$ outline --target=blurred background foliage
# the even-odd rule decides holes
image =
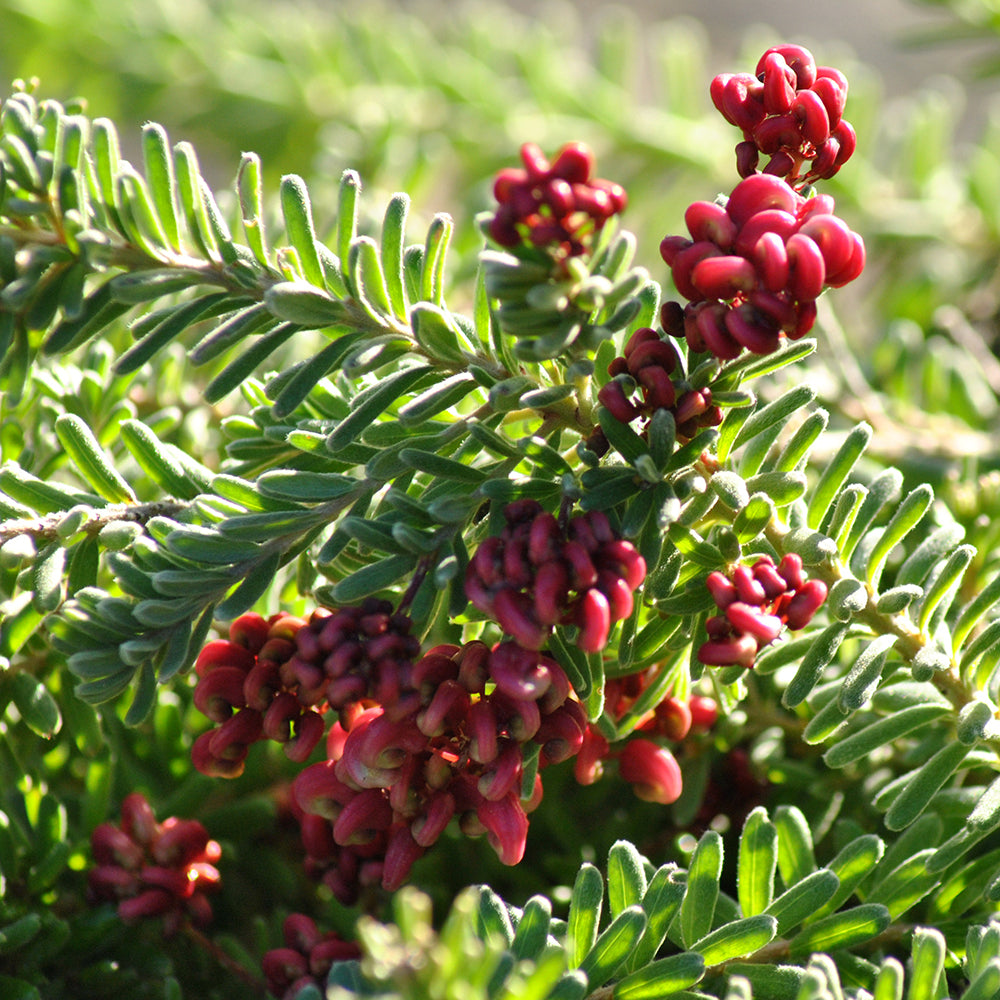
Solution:
[[[191,140],[214,187],[229,190],[242,150],[259,152],[272,201],[280,176],[293,171],[307,178],[320,231],[333,225],[339,176],[346,167],[358,170],[367,188],[361,209],[377,213],[394,190],[413,197],[412,231],[421,231],[436,210],[455,215],[451,303],[458,309],[475,265],[475,214],[489,206],[492,173],[516,160],[518,145],[531,139],[550,152],[572,138],[594,146],[600,174],[626,185],[631,201],[623,222],[638,236],[638,259],[658,281],[669,281],[657,249],[662,236],[683,231],[683,210],[693,200],[709,200],[734,186],[733,133],[711,105],[707,86],[716,72],[750,70],[764,47],[784,40],[809,44],[820,62],[840,65],[852,81],[847,116],[859,133],[858,153],[828,188],[845,220],[867,240],[867,274],[820,313],[818,356],[788,377],[809,380],[841,430],[864,418],[876,428],[869,458],[898,465],[911,482],[929,481],[963,523],[983,533],[1000,519],[1000,361],[1000,106],[979,83],[972,127],[966,114],[973,75],[1000,69],[1000,12],[987,0],[933,4],[943,25],[924,37],[930,66],[955,70],[890,101],[878,66],[863,66],[840,41],[787,37],[780,24],[748,30],[737,59],[719,59],[711,26],[690,18],[649,21],[626,7],[599,7],[584,19],[570,3],[545,4],[529,15],[479,0],[399,7],[380,0],[354,4],[236,0],[0,0],[0,77],[40,77],[43,96],[85,98],[89,115],[111,117],[136,162],[142,122],[162,122],[173,140]],[[217,904],[220,928],[236,931],[248,910],[263,912],[256,941],[229,942],[252,959],[276,940],[284,909],[317,909],[300,869],[297,831],[285,812],[281,784],[296,772],[280,755],[257,747],[257,764],[237,783],[215,783],[191,771],[185,739],[202,725],[183,685],[162,700],[138,735],[126,733],[114,711],[79,705],[63,731],[46,743],[22,732],[0,741],[0,807],[34,834],[30,850],[0,832],[0,850],[11,841],[29,893],[44,896],[56,877],[84,882],[85,843],[67,841],[67,831],[88,831],[136,787],[147,791],[162,815],[196,813],[224,844],[223,877],[230,887]],[[568,773],[546,777],[546,804],[533,819],[525,863],[503,870],[486,844],[455,838],[418,864],[414,876],[444,906],[459,886],[482,880],[519,904],[541,886],[567,886],[581,859],[602,859],[613,840],[626,835],[654,857],[673,843],[680,829],[664,809],[635,802],[629,787],[611,782],[580,790]],[[807,814],[820,844],[838,808],[864,822],[868,805],[829,796],[789,722],[739,711],[707,739],[717,762],[746,751],[772,803],[793,802]],[[126,387],[130,398],[164,440],[181,445],[207,438],[179,358],[166,357],[154,383]],[[130,947],[138,964],[176,974],[154,931],[95,925],[91,957]],[[105,411],[114,346],[105,344],[80,361],[77,408],[96,392]],[[25,448],[56,450],[54,437],[32,439],[31,421],[23,413],[3,425],[0,446],[14,458]],[[104,996],[97,971],[66,980],[77,996]],[[972,34],[984,55],[965,63],[949,47]],[[759,787],[729,788],[729,806],[753,806]],[[254,856],[287,863],[241,864]],[[354,916],[339,912],[345,932]],[[376,231],[376,215],[361,224]]]

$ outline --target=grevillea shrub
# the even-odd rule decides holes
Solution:
[[[996,474],[977,477],[995,454],[997,363],[957,303],[937,309],[967,353],[945,370],[941,343],[902,354],[931,401],[942,369],[962,417],[909,408],[889,377],[880,397],[865,381],[869,364],[887,366],[876,319],[859,336],[873,357],[850,357],[838,309],[863,318],[882,287],[903,294],[898,255],[865,186],[886,161],[857,142],[846,75],[795,44],[776,44],[745,70],[704,80],[704,108],[735,128],[735,164],[675,213],[652,198],[691,149],[661,149],[635,178],[640,199],[613,177],[631,161],[550,131],[479,159],[474,223],[436,214],[413,242],[409,195],[392,194],[380,217],[354,169],[343,171],[335,199],[290,173],[269,197],[262,158],[243,152],[233,193],[213,190],[192,146],[152,122],[141,128],[141,167],[128,162],[113,124],[18,80],[0,109],[0,707],[0,992],[4,997],[547,998],[569,1000],[893,998],[987,1000],[1000,994],[999,531]],[[635,212],[660,243],[647,269],[625,224]]]

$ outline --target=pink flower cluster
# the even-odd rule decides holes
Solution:
[[[747,178],[755,172],[761,153],[770,158],[763,172],[805,185],[816,179],[827,179],[833,176],[856,149],[856,135],[851,125],[842,118],[849,84],[843,73],[833,67],[817,67],[811,52],[800,46],[787,44],[768,49],[757,63],[755,74],[721,74],[711,83],[711,96],[716,107],[729,122],[742,130],[745,139],[736,146],[738,173]],[[804,164],[808,164],[805,175],[799,177]]]
[[[632,544],[616,535],[603,512],[593,511],[570,518],[563,530],[557,518],[532,499],[521,499],[508,504],[504,510],[506,525],[500,535],[487,538],[480,544],[468,565],[465,580],[466,593],[473,604],[500,624],[506,634],[527,650],[541,650],[556,624],[578,626],[577,646],[588,652],[597,652],[606,646],[611,625],[632,613],[634,592],[646,577],[645,561]]]
[[[751,668],[760,649],[775,640],[785,627],[795,631],[804,628],[827,598],[827,587],[823,581],[805,578],[801,557],[790,552],[776,565],[769,556],[762,556],[750,567],[738,565],[728,577],[717,570],[709,574],[706,584],[721,613],[708,619],[705,626],[709,637],[698,650],[698,660],[707,665],[734,665]]]
[[[536,144],[526,142],[519,151],[525,168],[505,168],[495,177],[494,194],[499,206],[489,225],[490,236],[502,247],[513,248],[526,244],[547,250],[559,259],[580,255],[588,251],[594,234],[600,231],[610,218],[624,210],[628,199],[624,189],[617,183],[594,177],[594,157],[588,147],[578,141],[563,146],[551,164]]]
[[[693,352],[709,352],[723,360],[735,358],[744,348],[761,355],[776,351],[783,335],[795,341],[810,330],[816,318],[816,300],[825,287],[839,287],[858,277],[865,264],[864,241],[834,214],[834,199],[824,194],[805,199],[779,178],[769,174],[752,174],[737,185],[724,205],[713,202],[694,202],[684,216],[691,237],[668,236],[661,243],[661,255],[670,268],[675,287],[688,302],[679,325],[677,303],[667,303],[662,312],[662,323],[669,333],[682,334]]]
[[[390,603],[370,598],[359,607],[335,611],[317,609],[308,620],[278,614],[266,620],[251,613],[232,622],[229,639],[212,641],[202,650],[195,664],[199,680],[194,693],[195,706],[219,725],[196,739],[191,756],[198,771],[213,776],[237,777],[243,771],[250,744],[267,738],[283,744],[288,759],[303,763],[322,740],[326,725],[322,714],[328,706],[337,709],[371,697],[400,714],[417,708],[417,699],[408,680],[413,658],[419,655],[419,642],[410,633],[410,619],[394,613]]]
[[[335,962],[361,958],[361,951],[357,943],[345,941],[333,931],[320,932],[313,918],[294,912],[285,919],[283,930],[285,946],[267,951],[262,960],[262,967],[269,992],[280,1000],[291,1000],[307,985],[311,984],[324,991],[329,970]]]
[[[712,394],[709,388],[693,389],[682,381],[674,381],[672,375],[679,363],[675,348],[651,327],[636,329],[626,344],[623,356],[616,357],[607,368],[612,379],[599,390],[598,399],[619,422],[627,423],[640,416],[649,419],[657,410],[666,409],[674,415],[677,439],[684,441],[693,438],[701,428],[718,425],[723,419],[722,409],[712,403]],[[632,385],[640,392],[637,399],[633,393]]]
[[[525,744],[539,743],[542,766],[569,759],[581,746],[588,719],[561,667],[552,658],[505,641],[492,649],[477,640],[463,646],[447,644],[434,647],[414,664],[412,676],[422,707],[406,716],[396,717],[381,706],[356,707],[331,728],[327,741],[327,759],[306,767],[292,784],[311,871],[325,882],[341,902],[353,903],[362,887],[379,883],[391,891],[406,881],[413,863],[438,839],[454,816],[466,836],[486,835],[503,864],[516,865],[523,855],[528,826],[527,813],[541,798],[540,778],[528,803],[521,800]]]
[[[172,817],[158,823],[148,802],[140,792],[127,795],[121,806],[121,826],[106,822],[95,827],[91,837],[91,847],[95,864],[88,876],[89,891],[94,899],[116,902],[118,913],[123,920],[132,921],[147,917],[163,917],[165,933],[174,933],[186,919],[202,925],[210,921],[213,912],[206,894],[219,886],[220,876],[215,864],[221,856],[220,844],[210,838],[200,822]]]

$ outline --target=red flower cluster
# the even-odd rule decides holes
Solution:
[[[682,381],[674,381],[671,376],[678,364],[677,353],[670,343],[661,339],[654,329],[646,327],[635,330],[624,347],[624,355],[615,358],[607,368],[613,379],[600,388],[598,399],[618,421],[627,423],[639,416],[649,418],[658,409],[665,409],[673,413],[678,440],[690,440],[702,427],[717,426],[723,419],[722,409],[713,404],[710,388],[693,389]],[[638,399],[630,395],[633,381],[640,392]]]
[[[158,823],[148,802],[141,793],[135,792],[126,797],[121,806],[121,827],[105,822],[96,827],[91,838],[91,847],[96,866],[89,871],[89,889],[94,899],[116,902],[118,915],[126,921],[162,915],[166,934],[174,933],[186,918],[203,925],[211,920],[212,912],[206,893],[217,888],[221,877],[215,866],[221,855],[220,845],[210,838],[200,822],[172,817]]]
[[[282,743],[289,759],[303,763],[321,741],[326,726],[322,714],[326,706],[338,708],[372,697],[401,714],[418,706],[408,678],[413,658],[419,655],[419,642],[409,634],[411,623],[407,616],[394,614],[390,603],[370,598],[359,607],[333,612],[320,608],[307,620],[279,614],[266,619],[250,613],[232,622],[229,639],[210,642],[195,661],[199,681],[194,693],[194,704],[219,726],[197,738],[191,754],[197,770],[212,776],[236,777],[243,771],[250,744],[267,738]]]
[[[528,824],[526,812],[541,799],[540,779],[528,804],[521,801],[524,744],[540,743],[542,766],[564,760],[579,751],[587,723],[585,711],[573,697],[566,674],[553,659],[505,641],[493,649],[476,640],[463,646],[441,645],[430,650],[413,666],[413,684],[420,695],[421,709],[399,718],[380,706],[355,708],[332,727],[327,740],[328,759],[305,768],[293,783],[294,800],[299,810],[309,866],[344,904],[355,902],[360,887],[378,883],[392,891],[404,882],[414,861],[438,839],[454,816],[464,833],[473,836],[485,834],[504,864],[515,865],[523,855]]]
[[[627,202],[626,192],[618,183],[593,177],[594,159],[592,152],[583,143],[574,142],[564,145],[550,165],[539,146],[532,143],[525,143],[519,151],[525,168],[507,168],[499,172],[494,181],[494,194],[499,206],[489,225],[489,234],[501,247],[512,248],[525,244],[548,250],[561,259],[586,253],[594,236],[611,217],[623,211]]]
[[[745,178],[755,173],[760,153],[770,157],[763,171],[805,185],[816,179],[827,179],[833,176],[856,149],[856,135],[851,125],[842,118],[848,90],[847,78],[839,70],[829,67],[817,67],[812,54],[805,48],[795,45],[781,45],[767,50],[757,64],[755,74],[721,74],[711,83],[711,96],[716,107],[728,121],[743,131],[744,140],[736,146],[738,173]],[[805,163],[809,168],[800,179],[800,173]]]
[[[666,303],[661,320],[668,333],[683,335],[692,351],[708,351],[723,360],[735,358],[744,348],[761,355],[776,351],[783,335],[795,341],[811,329],[816,315],[815,301],[825,287],[840,287],[857,277],[865,266],[864,241],[834,214],[834,200],[825,194],[805,199],[778,177],[757,173],[738,183],[725,204],[697,202],[689,206],[684,217],[692,238],[673,235],[662,240],[660,250],[679,293],[688,300],[680,326],[677,303]]]
[[[262,967],[269,992],[282,1000],[291,1000],[307,985],[314,985],[324,992],[329,971],[335,962],[361,958],[361,951],[357,943],[344,941],[334,931],[320,932],[315,922],[308,915],[293,913],[285,919],[283,930],[285,946],[268,951],[262,958]]]
[[[777,566],[769,556],[761,556],[752,567],[738,566],[729,577],[718,571],[709,574],[706,584],[722,614],[709,618],[705,625],[709,638],[698,650],[698,660],[707,665],[737,665],[747,668],[752,667],[759,649],[775,640],[785,626],[792,630],[803,629],[826,599],[827,587],[821,580],[805,578],[801,558],[795,554],[786,554]]]
[[[493,618],[523,648],[537,650],[544,646],[555,624],[579,626],[577,645],[587,652],[597,652],[606,646],[611,625],[629,615],[633,607],[633,593],[645,578],[646,568],[643,558],[631,543],[616,536],[605,514],[594,511],[572,517],[563,531],[557,518],[532,499],[521,499],[508,504],[503,512],[507,523],[500,535],[484,539],[467,566],[465,590],[472,604]]]
[[[713,699],[697,696],[685,700],[668,695],[635,728],[642,735],[631,738],[619,749],[613,750],[607,740],[593,724],[589,725],[583,744],[574,764],[574,773],[579,784],[592,784],[601,777],[605,759],[617,759],[620,776],[630,783],[638,798],[666,805],[678,800],[683,787],[681,769],[673,753],[657,739],[681,742],[692,729],[709,730],[715,723],[718,711]],[[605,709],[613,719],[621,719],[651,682],[654,671],[609,680],[605,686]]]

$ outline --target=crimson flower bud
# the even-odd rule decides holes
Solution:
[[[528,825],[527,817],[515,791],[510,791],[508,795],[497,801],[484,800],[475,812],[486,831],[487,838],[502,864],[510,866],[518,864],[524,855]]]
[[[666,805],[678,800],[682,790],[682,777],[679,765],[670,751],[649,740],[638,738],[629,741],[622,750],[619,759],[620,774],[632,785],[637,796],[644,800]]]

